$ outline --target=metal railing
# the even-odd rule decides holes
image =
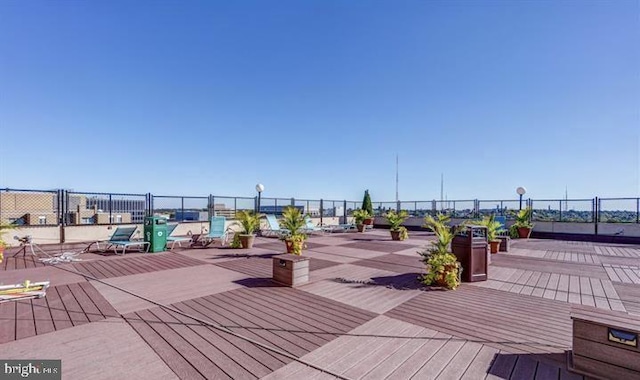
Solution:
[[[233,219],[239,210],[258,210],[258,197],[209,196],[173,196],[167,195],[83,192],[62,190],[7,189],[0,189],[0,223],[35,226],[113,224],[141,223],[146,215],[158,214],[177,222],[205,221],[214,215],[223,215]],[[523,207],[531,207],[533,211],[532,220],[542,222],[614,223],[640,223],[640,198],[595,198],[589,199],[526,199]],[[382,216],[390,210],[406,210],[412,217],[422,217],[439,213],[462,219],[473,219],[492,214],[505,216],[512,220],[520,208],[519,199],[489,200],[467,199],[466,200],[373,202],[374,216]],[[285,207],[294,206],[299,208],[306,214],[316,217],[350,217],[354,210],[361,207],[361,201],[264,197],[260,199],[260,213],[280,214]]]

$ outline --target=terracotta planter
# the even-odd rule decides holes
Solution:
[[[446,275],[451,272],[456,270],[457,266],[455,265],[450,265],[445,267],[445,271],[439,275],[436,279],[436,285],[438,286],[445,287],[449,288],[448,287],[446,280]],[[458,277],[460,277],[460,273],[458,273]]]
[[[364,232],[365,230],[365,225],[363,224],[357,224],[357,228],[358,232]]]
[[[490,251],[491,254],[498,254],[501,241],[502,240],[496,240],[494,241],[489,241]]]
[[[401,240],[400,235],[400,231],[390,231],[391,236],[392,240],[396,241],[400,241]]]
[[[373,223],[374,219],[372,218],[368,218],[363,221],[364,226],[365,225],[373,225]]]
[[[300,253],[301,252],[303,248],[304,241],[302,241],[296,242],[298,241],[285,240],[286,247],[287,251],[287,253],[292,254],[296,254],[294,253],[297,249]]]
[[[254,239],[255,239],[255,235],[251,235],[241,234],[239,237],[241,244],[242,248],[244,249],[248,249],[253,247]]]
[[[517,229],[519,238],[529,238],[531,232],[531,228],[525,227],[518,227]]]

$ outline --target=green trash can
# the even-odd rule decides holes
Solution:
[[[167,221],[165,218],[152,216],[150,217],[145,217],[144,228],[144,241],[149,243],[149,248],[148,252],[160,252],[165,251],[167,238]]]

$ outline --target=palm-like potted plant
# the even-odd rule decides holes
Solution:
[[[371,215],[367,210],[361,209],[357,209],[353,211],[353,216],[355,220],[356,226],[359,232],[364,232],[365,228],[365,226],[364,222],[366,219],[371,217]]]
[[[247,249],[252,248],[255,238],[255,232],[259,229],[260,223],[260,214],[257,214],[252,211],[248,210],[242,210],[236,212],[236,217],[239,223],[243,230],[242,232],[238,234],[238,239],[242,248]]]
[[[285,242],[288,253],[297,255],[301,255],[302,251],[304,247],[304,243],[307,237],[303,232],[300,232],[306,225],[303,213],[301,212],[299,208],[293,207],[288,207],[283,210],[282,220],[280,222],[281,227],[288,230],[290,232],[282,238]]]
[[[487,228],[487,238],[491,253],[494,254],[498,253],[501,241],[498,237],[499,233],[503,232],[502,225],[501,223],[495,220],[495,216],[493,214],[485,217],[477,223]]]
[[[408,232],[406,228],[400,225],[408,218],[408,211],[402,210],[399,212],[392,210],[385,214],[388,223],[389,223],[392,240],[398,241],[405,240],[408,236]]]
[[[516,232],[519,238],[529,238],[534,225],[531,221],[531,218],[533,214],[533,211],[531,207],[527,207],[521,210],[517,213],[515,223],[511,226],[512,232]]]
[[[427,267],[427,274],[422,276],[421,281],[426,285],[434,285],[443,287],[453,290],[459,286],[460,282],[461,267],[455,256],[450,251],[450,246],[454,237],[457,232],[457,228],[451,228],[448,224],[450,219],[446,215],[438,214],[436,218],[429,216],[425,217],[425,226],[431,230],[436,234],[436,240],[431,242],[431,247],[420,252],[424,262]]]

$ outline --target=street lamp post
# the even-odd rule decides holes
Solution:
[[[526,189],[523,187],[518,187],[516,190],[516,191],[519,196],[519,209],[522,210],[522,198],[525,193],[526,193]]]
[[[260,213],[261,195],[261,194],[264,190],[264,185],[263,185],[259,183],[255,186],[255,188],[258,193],[257,209],[256,213],[258,214]]]

